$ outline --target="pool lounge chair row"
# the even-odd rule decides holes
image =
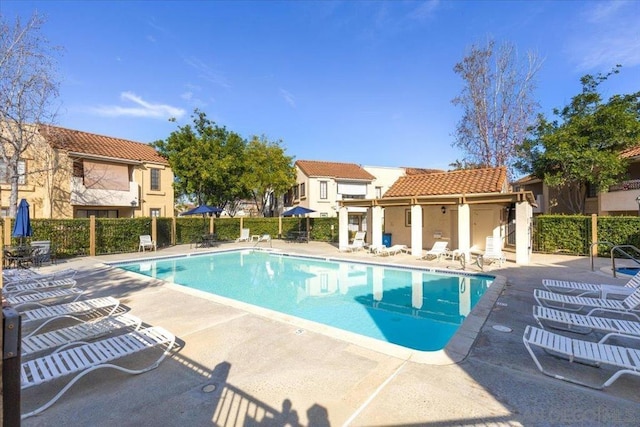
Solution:
[[[81,378],[94,370],[110,368],[133,374],[146,372],[157,367],[175,345],[175,335],[159,327],[144,327],[140,319],[126,312],[117,299],[110,297],[88,299],[56,304],[68,295],[83,294],[73,283],[73,287],[67,288],[47,289],[44,282],[37,282],[39,286],[23,290],[24,294],[15,296],[11,302],[22,302],[19,298],[26,297],[26,302],[16,306],[22,319],[23,336],[21,346],[21,389],[25,390],[46,382],[72,377],[52,399],[35,409],[22,414],[22,419],[38,414],[50,407],[72,386]],[[152,363],[138,369],[125,368],[116,364],[117,360],[151,348],[157,348],[163,352]],[[30,284],[22,281],[15,287],[23,287]],[[26,310],[27,304],[35,304],[36,308]]]
[[[533,316],[540,327],[527,326],[523,335],[523,342],[538,369],[546,375],[585,386],[600,389],[611,385],[622,375],[640,376],[640,349],[627,343],[640,342],[640,289],[637,274],[625,286],[602,284],[592,284],[577,282],[567,282],[545,279],[542,284],[548,289],[560,289],[562,293],[538,289],[534,290],[534,297],[539,305],[533,307]],[[540,349],[549,354],[567,359],[571,362],[581,362],[598,366],[607,366],[612,368],[610,376],[601,384],[594,385],[583,381],[576,377],[569,377],[551,372],[543,366],[535,349]],[[598,342],[583,339],[573,338],[546,330],[546,328],[554,328],[580,334],[605,334]],[[615,345],[608,342],[613,338],[624,338],[621,344]],[[610,296],[625,297],[621,299],[607,298]],[[594,297],[581,296],[586,293]]]

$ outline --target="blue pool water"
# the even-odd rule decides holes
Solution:
[[[416,350],[433,351],[443,349],[471,310],[494,280],[493,276],[439,274],[421,270],[368,264],[332,261],[270,252],[244,250],[121,264],[116,265],[123,269],[258,306]]]
[[[620,267],[615,270],[619,273],[627,275],[632,276],[636,275],[640,270],[640,267]]]

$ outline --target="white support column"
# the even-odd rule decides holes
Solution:
[[[515,221],[516,225],[515,235],[516,241],[516,264],[522,265],[526,265],[530,263],[531,247],[530,225],[532,218],[532,206],[526,201],[516,203]]]
[[[422,205],[412,205],[411,208],[411,246],[412,256],[420,258],[422,255],[423,242],[422,238],[423,234],[422,219]]]
[[[467,204],[458,205],[458,249],[464,253],[467,260],[470,260],[470,255],[469,250],[471,246],[470,213],[470,206]]]
[[[371,219],[371,229],[370,236],[368,236],[367,240],[370,244],[374,246],[378,246],[382,245],[382,232],[383,226],[382,222],[383,216],[383,208],[379,206],[375,206],[370,209],[372,218]]]
[[[346,250],[349,243],[348,220],[348,211],[346,207],[342,206],[339,209],[339,250]]]

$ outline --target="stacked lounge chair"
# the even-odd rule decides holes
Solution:
[[[606,298],[610,295],[614,295],[627,296],[640,286],[640,271],[623,286],[607,284],[598,284],[548,279],[543,279],[542,284],[547,290],[559,293],[573,294],[580,296],[592,296]]]
[[[30,273],[9,274],[8,292],[4,296],[5,300],[21,313],[23,334],[21,346],[21,390],[31,389],[41,384],[70,378],[52,398],[40,406],[21,415],[22,419],[41,413],[52,405],[81,378],[93,371],[105,368],[110,368],[131,374],[139,374],[156,368],[175,346],[175,336],[161,327],[144,327],[141,319],[124,312],[117,298],[107,297],[81,300],[82,290],[76,287],[75,280],[71,279],[76,273],[68,272],[65,279],[55,279],[56,275],[42,275]],[[119,360],[150,349],[159,349],[163,352],[152,362],[136,369],[122,366]],[[69,297],[76,297],[72,302],[58,303]],[[33,303],[38,308],[24,309]]]
[[[534,296],[539,305],[533,307],[533,314],[540,327],[527,326],[523,335],[523,342],[538,369],[544,374],[555,378],[590,387],[600,389],[611,385],[622,375],[640,376],[640,349],[621,344],[640,341],[640,290],[637,275],[625,285],[590,284],[578,282],[566,282],[548,279],[542,280],[546,289],[560,289],[562,294],[540,289],[534,290]],[[577,378],[553,373],[544,367],[539,359],[537,350],[575,362],[585,363],[594,366],[607,366],[613,369],[613,373],[601,384],[586,383]],[[604,334],[599,342],[566,336],[546,330],[547,327],[582,334]],[[613,345],[608,342],[613,338],[624,338],[619,344]],[[626,296],[623,300],[609,298],[607,296]],[[589,297],[583,295],[594,295]]]

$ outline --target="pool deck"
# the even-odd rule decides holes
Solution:
[[[486,321],[469,319],[479,334],[466,336],[471,351],[453,351],[455,363],[425,364],[402,354],[391,354],[332,337],[304,324],[231,306],[169,284],[112,268],[104,263],[141,257],[208,251],[183,245],[145,253],[80,258],[41,268],[42,272],[72,267],[80,270],[78,281],[88,297],[109,295],[117,298],[146,324],[164,327],[177,335],[181,347],[156,369],[136,377],[111,370],[96,371],[79,380],[56,404],[37,416],[24,420],[22,426],[176,426],[446,426],[469,425],[552,426],[590,426],[637,425],[640,414],[640,377],[624,376],[602,392],[548,377],[539,372],[521,341],[525,325],[532,325],[533,289],[540,288],[542,277],[599,283],[625,283],[628,278],[611,278],[608,259],[596,259],[596,272],[591,271],[588,257],[533,255],[530,266],[517,266],[510,260],[502,267],[487,267],[484,272],[502,278],[504,286],[484,308],[475,312],[487,310]],[[303,254],[403,265],[452,269],[461,268],[457,262],[416,260],[407,253],[381,258],[363,252],[339,252],[335,246],[322,243],[288,243],[274,239],[272,248]],[[542,363],[561,374],[576,375],[586,381],[602,381],[609,369],[586,367],[541,354]],[[24,411],[51,397],[64,383],[56,382],[26,390],[22,397]],[[225,243],[211,250],[246,247],[248,244]],[[129,357],[130,366],[146,362],[143,354]],[[493,326],[507,326],[512,332],[503,332]],[[480,272],[476,266],[467,267],[467,272]]]

